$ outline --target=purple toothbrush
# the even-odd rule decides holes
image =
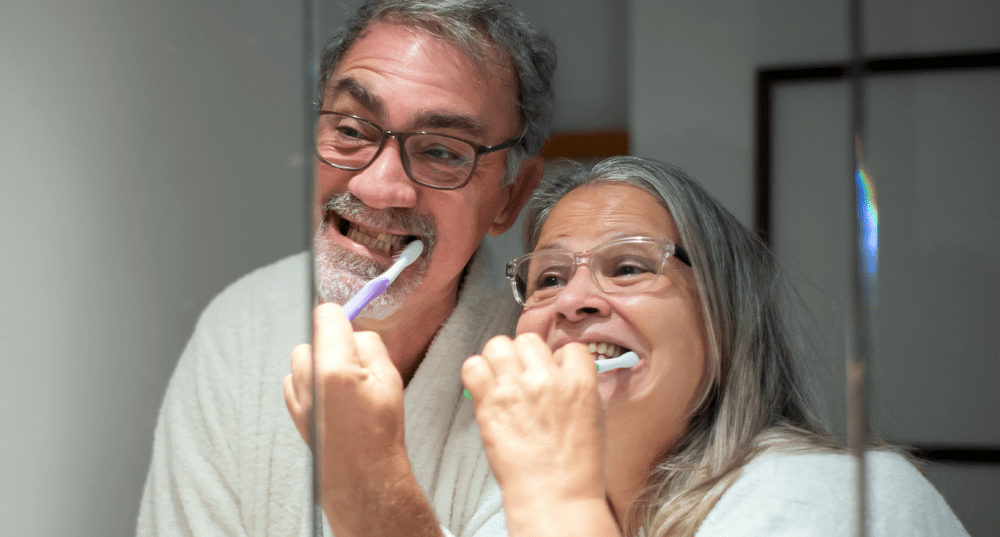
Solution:
[[[405,268],[414,262],[422,252],[424,246],[421,240],[413,240],[400,253],[397,259],[390,268],[367,284],[353,297],[344,305],[344,311],[351,322],[369,302],[383,293]]]

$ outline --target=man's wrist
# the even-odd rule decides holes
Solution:
[[[365,537],[390,536],[439,537],[443,535],[433,510],[413,474],[407,459],[405,465],[398,462],[380,464],[381,468],[365,472],[366,479],[347,487],[328,488],[322,506],[334,532],[339,537]]]

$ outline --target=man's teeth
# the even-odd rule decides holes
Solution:
[[[599,343],[592,342],[588,344],[588,351],[594,356],[595,360],[601,360],[618,357],[622,354],[623,350],[621,346],[615,344],[603,342]]]
[[[372,249],[388,254],[400,248],[403,236],[384,233],[372,234],[365,231],[352,224],[351,224],[348,232],[347,237]]]

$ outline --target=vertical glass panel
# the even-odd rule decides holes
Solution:
[[[995,320],[1000,317],[1000,246],[995,205],[1000,196],[1000,163],[994,147],[1000,136],[1000,74],[990,71],[872,77],[867,80],[868,123],[866,157],[868,172],[876,184],[880,216],[879,299],[876,315],[876,352],[871,371],[871,419],[875,431],[890,442],[921,447],[991,447],[1000,444],[994,411],[1000,404],[994,384],[1000,373],[995,357],[998,340]],[[843,433],[843,334],[849,320],[852,184],[845,172],[850,167],[846,82],[782,85],[775,91],[773,223],[772,242],[780,261],[789,272],[811,316],[796,315],[793,321],[805,329],[815,350],[811,363],[816,392],[829,402],[822,408],[838,433]],[[976,495],[999,486],[990,470],[977,474],[967,466],[932,466],[929,475],[974,536],[978,528],[997,528],[1000,523],[994,512],[981,507]]]
[[[825,82],[777,86],[774,96],[772,203],[772,222],[771,243],[779,263],[787,273],[801,300],[793,300],[792,327],[801,333],[814,393],[820,401],[820,409],[833,431],[843,438],[845,434],[845,331],[850,318],[852,235],[854,185],[850,174],[851,160],[849,113],[849,88],[846,82]]]
[[[1000,445],[1000,430],[994,409],[1000,408],[1000,391],[995,389],[1000,370],[996,349],[1000,348],[1000,331],[996,330],[1000,312],[1000,228],[997,224],[997,202],[1000,198],[1000,158],[995,146],[1000,137],[1000,69],[990,72],[876,77],[869,80],[869,171],[880,183],[879,200],[883,216],[880,271],[884,271],[878,318],[880,348],[876,380],[879,397],[873,403],[873,417],[879,430],[889,438],[924,444]]]

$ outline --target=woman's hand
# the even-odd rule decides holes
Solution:
[[[502,491],[508,527],[512,535],[549,534],[579,534],[564,525],[567,521],[579,523],[586,521],[587,533],[606,534],[608,529],[618,532],[606,501],[602,466],[603,436],[603,412],[596,386],[596,370],[593,358],[584,345],[575,343],[564,346],[553,354],[537,334],[529,333],[512,340],[504,336],[495,337],[487,343],[481,355],[471,357],[463,364],[462,379],[472,397],[487,457]],[[591,524],[593,514],[612,524]]]

